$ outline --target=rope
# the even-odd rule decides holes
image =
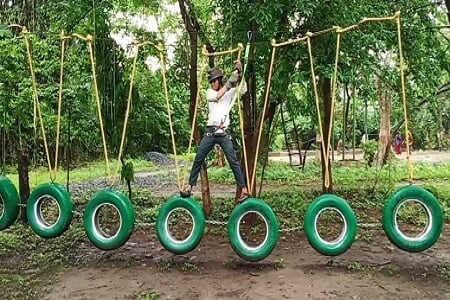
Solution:
[[[331,150],[329,145],[331,141],[332,129],[334,125],[334,110],[336,98],[337,88],[337,83],[338,67],[340,51],[341,33],[339,30],[341,28],[337,28],[336,33],[337,31],[336,51],[333,80],[332,87],[331,109],[330,122],[329,126],[327,143],[328,147],[327,148],[327,152],[325,164],[326,173],[325,177],[325,181],[324,183],[326,188],[328,188],[330,184],[330,177],[328,172],[330,155]],[[323,143],[321,147],[324,147]]]
[[[169,95],[167,86],[166,71],[165,61],[164,56],[162,51],[160,51],[160,58],[161,66],[163,81],[165,95],[167,111],[169,122],[169,124],[174,155],[175,159],[175,164],[177,175],[178,183],[178,187],[181,192],[183,186],[181,182],[179,163],[178,164],[176,145],[175,136],[173,127],[172,114],[171,107],[169,99]],[[162,49],[162,45],[158,45],[161,47]]]
[[[113,183],[111,178],[110,165],[108,156],[106,140],[101,109],[101,105],[97,81],[96,68],[94,52],[93,48],[93,44],[94,38],[90,35],[84,37],[78,34],[74,34],[72,35],[88,43],[88,47],[90,56],[92,72],[93,81],[94,85],[94,91],[96,102],[99,120],[103,146],[104,154],[105,159],[106,171],[108,178],[108,183],[112,185]]]
[[[319,129],[321,137],[322,153],[325,159],[324,165],[325,169],[324,182],[325,187],[329,187],[330,183],[329,171],[329,159],[331,151],[329,146],[325,151],[325,145],[323,137],[323,131],[321,119],[319,98],[317,84],[315,77],[314,66],[311,42],[312,38],[334,31],[337,33],[336,51],[332,89],[331,117],[329,126],[327,144],[330,145],[333,122],[334,108],[336,99],[337,85],[337,77],[340,47],[341,38],[341,34],[357,29],[361,25],[372,22],[397,21],[400,58],[400,67],[402,90],[402,96],[404,105],[405,125],[407,143],[409,178],[410,182],[412,182],[413,174],[413,166],[411,160],[409,149],[409,144],[407,122],[406,95],[403,54],[402,52],[400,12],[396,12],[393,16],[377,18],[364,18],[358,23],[342,28],[338,26],[334,26],[330,28],[315,32],[308,32],[306,36],[277,43],[274,39],[271,42],[273,49],[289,45],[297,44],[303,42],[307,42],[311,68],[311,72],[315,97],[317,111],[319,123]],[[270,84],[271,74],[270,72],[267,87],[266,99]],[[273,59],[272,57],[271,68],[273,63]]]
[[[61,32],[61,52],[60,67],[60,71],[58,99],[58,107],[57,120],[56,137],[55,160],[55,164],[51,174],[51,179],[52,181],[56,180],[58,169],[58,165],[59,143],[60,131],[62,104],[63,82],[64,63],[65,51],[65,43],[66,39],[71,38],[64,35],[64,32]]]
[[[35,134],[35,139],[37,135],[37,117],[36,119],[37,112],[36,103],[34,93],[33,96],[34,97],[33,104],[33,126]],[[29,33],[28,29],[24,26],[17,24],[12,24],[7,27],[12,28],[17,28],[21,30],[21,32],[25,38],[25,34],[29,34]],[[36,138],[34,141],[36,145]],[[34,75],[32,74],[31,76],[33,77]],[[28,52],[27,53],[28,55]],[[31,70],[31,67],[30,68]]]
[[[242,51],[242,44],[239,44],[237,48],[232,49],[223,51],[213,52],[209,52],[206,50],[206,46],[205,45],[202,51],[202,55],[208,57],[222,56],[228,54],[233,54],[233,53]],[[239,57],[239,52],[238,55]]]
[[[94,90],[100,126],[105,160],[106,170],[108,178],[108,182],[111,186],[114,185],[116,180],[111,175],[110,164],[108,156],[107,145],[102,115],[101,106],[97,81],[95,58],[93,48],[93,43],[94,39],[93,36],[89,35],[85,37],[78,34],[73,34],[73,36],[87,42],[88,44],[92,70],[92,74],[94,85]],[[160,53],[163,49],[161,45],[157,45],[149,41],[146,41],[141,43],[136,44],[137,49],[136,54],[133,60],[132,69],[130,76],[130,84],[127,101],[127,105],[125,113],[124,122],[118,156],[118,162],[120,162],[123,155],[129,118],[131,110],[132,96],[133,87],[136,70],[139,48],[146,45],[153,45]],[[167,88],[165,83],[166,99],[168,102]],[[116,174],[119,173],[120,167],[118,163]],[[164,80],[165,81],[165,74],[163,74]]]
[[[58,111],[57,130],[57,134],[55,162],[55,167],[53,170],[51,163],[50,156],[42,114],[41,106],[39,101],[35,71],[34,65],[32,59],[31,48],[29,38],[29,33],[27,29],[23,26],[22,31],[26,47],[28,62],[30,70],[32,80],[32,84],[34,101],[34,105],[37,111],[38,116],[41,129],[41,133],[43,137],[44,147],[46,155],[47,162],[50,174],[50,178],[52,182],[56,179],[57,161],[57,156],[59,144],[58,140],[60,130],[59,130],[61,114],[62,94],[63,63],[64,57],[64,51],[62,47],[61,66],[58,102]],[[62,43],[63,48],[65,39],[61,33]]]
[[[351,25],[343,28],[339,28],[340,32],[343,33],[359,28],[359,26],[367,23],[376,22],[391,21],[395,20],[400,17],[400,12],[396,12],[393,16],[386,17],[364,18],[356,24]],[[288,39],[287,41],[276,43],[274,39],[271,43],[273,47],[283,47],[283,46],[295,44],[307,41],[308,36],[298,38],[294,39]],[[308,32],[309,37],[312,38],[335,31],[339,26],[334,26],[320,31],[314,32]]]
[[[396,12],[393,16],[385,17],[374,17],[364,18],[358,23],[361,24],[372,22],[376,22],[391,21],[395,20],[400,17],[400,12]]]
[[[207,55],[203,55],[202,58],[201,67],[199,76],[199,80],[197,85],[197,89],[196,98],[194,109],[194,114],[192,119],[190,137],[187,154],[188,158],[191,152],[192,144],[192,143],[194,132],[197,115],[199,100],[200,96],[201,82],[204,72],[206,68],[207,60]],[[185,178],[187,174],[188,163],[186,166],[184,170],[182,181],[182,188],[185,184]],[[204,45],[203,52],[203,53],[207,53],[206,49],[206,45]]]
[[[118,174],[120,170],[120,166],[119,161],[120,163],[123,153],[123,151],[127,129],[128,122],[131,108],[133,86],[136,69],[137,62],[139,51],[139,47],[137,47],[136,54],[133,60],[132,71],[130,77],[130,84],[128,96],[127,101],[127,105],[125,115],[124,123],[122,133],[121,141],[119,149],[118,159],[116,174]]]
[[[316,80],[312,50],[311,39],[309,33],[307,33],[307,43],[309,56],[310,60],[311,74],[314,92],[316,105],[316,109],[318,118],[319,132],[321,137],[322,155],[324,159],[324,166],[325,170],[324,179],[324,185],[328,188],[330,184],[329,171],[329,163],[328,159],[329,149],[325,149],[326,147],[324,140],[323,134],[323,130],[321,118],[319,98],[318,89]]]
[[[256,147],[255,157],[253,165],[252,176],[250,183],[250,192],[252,195],[255,187],[254,181],[255,183],[256,171],[257,163],[259,154],[260,142],[261,142],[262,130],[264,119],[265,114],[266,112],[270,90],[270,82],[272,77],[274,61],[276,51],[276,47],[272,47],[272,52],[271,59],[269,67],[268,81],[268,85],[266,89],[265,97],[264,102],[263,109],[261,117],[260,124],[258,132],[258,137]]]
[[[156,44],[150,41],[146,41],[136,44],[137,49],[146,45],[150,45],[154,47],[159,51],[160,55],[161,73],[162,73],[164,90],[165,94],[166,106],[167,110],[172,143],[173,151],[175,159],[175,163],[177,175],[178,185],[179,190],[182,189],[180,173],[176,147],[175,134],[174,135],[171,107],[169,98],[169,94],[167,85],[166,70],[165,60],[163,52],[164,52],[164,48],[162,44]],[[127,112],[126,112],[125,127],[128,122],[129,109],[131,101],[132,90],[130,85]],[[132,76],[130,80],[133,82],[137,58],[138,56],[136,52],[136,56],[133,63],[133,71]],[[124,141],[126,129],[124,126],[124,131],[122,137],[122,144]],[[121,143],[121,149],[119,155],[119,161],[120,159],[123,146]]]
[[[413,183],[414,169],[411,158],[410,150],[410,146],[408,124],[407,102],[406,95],[406,87],[404,70],[406,66],[405,65],[404,61],[402,45],[401,28],[401,15],[399,11],[395,15],[397,26],[398,41],[399,51],[400,65],[399,65],[401,81],[402,96],[405,125],[405,132],[407,155],[408,172],[409,178],[409,183]]]
[[[281,104],[276,114],[272,124],[268,124],[273,126],[269,126],[269,128],[267,136],[268,139],[267,150],[263,166],[262,168],[261,177],[258,194],[257,198],[261,198],[262,191],[264,180],[265,170],[268,164],[269,158],[269,156],[270,140],[271,142],[275,133],[278,120],[278,116],[282,114],[282,110],[281,108],[283,104]],[[272,127],[272,131],[269,129]]]
[[[238,113],[240,122],[240,126],[242,145],[244,160],[244,166],[247,180],[249,179],[249,175],[248,160],[246,145],[245,138],[245,132],[244,123],[243,110],[241,106],[242,104],[240,95],[242,87],[245,81],[245,75],[248,63],[248,59],[250,47],[250,40],[246,46],[244,56],[244,67],[242,75],[242,79],[239,85],[238,84],[237,92],[234,98],[231,103],[230,108],[232,108],[236,99],[237,99]],[[240,60],[241,50],[238,53],[238,60]],[[241,48],[243,46],[240,44]]]

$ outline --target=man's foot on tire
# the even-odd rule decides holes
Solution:
[[[190,198],[192,195],[192,186],[188,185],[183,191],[180,191],[180,196],[183,198]]]

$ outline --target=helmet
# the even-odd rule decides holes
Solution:
[[[215,80],[223,77],[224,76],[223,72],[219,68],[215,67],[209,71],[209,76],[208,80],[210,83]]]

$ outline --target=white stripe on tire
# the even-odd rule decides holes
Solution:
[[[241,215],[238,220],[236,224],[236,232],[239,242],[247,251],[256,252],[263,248],[267,242],[268,241],[269,233],[269,228],[267,220],[260,212],[254,211],[247,211],[246,213]],[[250,213],[254,213],[261,217],[264,220],[266,228],[266,234],[264,239],[262,243],[255,247],[249,246],[242,238],[240,234],[240,225],[243,218]]]
[[[110,203],[102,203],[96,207],[92,215],[92,219],[91,219],[93,231],[97,238],[105,241],[109,241],[115,239],[119,233],[122,228],[122,216],[118,208],[114,205]],[[119,219],[119,227],[116,232],[113,236],[110,236],[103,231],[101,227],[99,218],[100,214],[100,209],[105,206],[108,206],[113,208],[118,213]]]
[[[175,244],[183,244],[185,243],[192,238],[194,231],[196,227],[196,223],[195,219],[191,213],[190,212],[190,211],[182,207],[177,207],[169,211],[164,221],[164,229],[167,234],[167,237]],[[171,234],[169,228],[169,219],[172,214],[178,210],[179,210],[183,211],[187,213],[191,219],[193,224],[192,229],[188,237],[181,241],[174,238]]]
[[[331,246],[339,245],[344,239],[346,235],[348,230],[348,226],[347,221],[342,212],[338,209],[334,207],[323,207],[316,215],[314,221],[314,230],[318,238],[324,245]],[[344,225],[339,237],[332,241],[328,241],[322,238],[322,237],[318,231],[317,226],[318,219],[321,214],[327,210],[329,210],[337,212],[340,216],[343,221]]]
[[[5,212],[5,202],[2,196],[1,195],[0,193],[0,202],[1,208],[0,219],[2,218]]]
[[[404,239],[410,242],[419,242],[423,241],[430,232],[433,226],[433,216],[429,208],[425,203],[418,199],[408,199],[404,201],[399,205],[396,208],[394,212],[394,227],[397,233]],[[424,230],[418,235],[414,237],[408,236],[401,231],[400,229],[397,221],[398,213],[401,207],[410,202],[415,202],[419,204],[425,209],[427,216],[427,224]]]
[[[33,212],[35,215],[36,222],[38,223],[41,228],[48,230],[53,228],[59,221],[61,217],[61,208],[59,203],[56,199],[56,198],[48,194],[45,194],[38,198],[38,199],[35,203],[33,208]],[[43,215],[42,206],[44,202],[45,199],[50,199],[56,203],[58,210],[58,217],[56,221],[52,224],[48,223],[45,219]]]

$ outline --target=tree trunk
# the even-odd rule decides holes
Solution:
[[[18,162],[18,166],[19,188],[19,192],[22,205],[23,203],[25,206],[30,195],[29,174],[29,167],[30,163],[28,150],[19,147],[17,152]],[[21,219],[23,223],[27,223],[26,207],[21,207]]]
[[[387,162],[389,157],[391,136],[390,131],[391,104],[391,96],[388,91],[384,89],[382,80],[378,76],[376,85],[377,87],[379,100],[381,112],[380,124],[378,162],[379,165],[385,165]]]
[[[450,0],[445,0],[445,4],[447,9],[447,14],[449,24],[450,22]]]
[[[331,109],[332,99],[331,94],[332,96],[331,89],[331,78],[324,78],[322,87],[324,106],[324,116],[323,133],[324,145],[325,149],[330,149],[330,143],[328,143],[329,131],[331,125],[332,127],[331,120]],[[328,160],[328,165],[329,185],[330,186],[326,187],[325,182],[325,174],[326,170],[325,165],[326,157],[322,156],[324,151],[321,151],[322,173],[322,179],[323,193],[333,193],[333,184],[331,166],[331,154]]]
[[[215,149],[216,153],[214,161],[214,166],[219,167],[225,167],[226,165],[226,161],[225,156],[223,150],[219,147]]]
[[[253,170],[258,168],[258,163],[255,164],[256,156],[256,147],[258,140],[259,131],[259,127],[263,121],[263,123],[267,121],[271,122],[275,116],[277,103],[275,102],[270,102],[269,98],[265,115],[263,116],[261,111],[258,119],[255,125],[255,132],[250,134],[245,134],[246,138],[246,142],[247,156],[249,168],[249,174],[250,178],[247,180],[247,184],[250,185]],[[258,157],[258,161],[265,156],[265,152],[267,151],[268,147],[268,135],[264,134],[264,130],[270,130],[268,125],[265,129],[263,124],[262,130]],[[253,181],[253,190],[252,196],[256,197],[257,189],[257,185],[258,179],[256,175]]]
[[[190,87],[190,119],[192,125],[192,121],[194,113],[197,94],[198,82],[197,77],[198,55],[197,51],[198,41],[198,32],[200,31],[199,24],[193,15],[188,13],[189,3],[185,0],[178,0],[180,9],[184,23],[190,39],[190,79],[189,83]],[[209,183],[206,166],[207,164],[203,163],[200,174],[201,178],[202,196],[205,214],[209,217],[212,213],[212,206],[210,194]],[[195,123],[194,128],[194,137],[197,144],[199,144],[201,139],[201,132],[196,121]]]
[[[257,166],[257,161],[255,164],[256,154],[256,148],[261,122],[273,119],[275,114],[278,103],[272,102],[268,98],[268,104],[266,110],[266,114],[262,116],[262,105],[259,115],[256,113],[258,104],[256,93],[257,78],[256,78],[254,62],[253,58],[255,49],[254,45],[252,42],[250,49],[249,61],[247,77],[248,78],[249,92],[245,95],[243,100],[244,114],[244,127],[249,174],[250,178],[246,179],[249,187],[251,184],[252,174]],[[267,135],[262,133],[259,150],[258,159],[265,156],[263,155],[267,149]],[[253,191],[252,195],[256,196],[257,189],[256,186],[257,180],[256,175],[253,181]],[[252,22],[251,28],[253,32],[257,32],[258,26]],[[266,69],[266,79],[269,72],[269,68]],[[266,89],[263,94],[264,96],[266,93]]]

